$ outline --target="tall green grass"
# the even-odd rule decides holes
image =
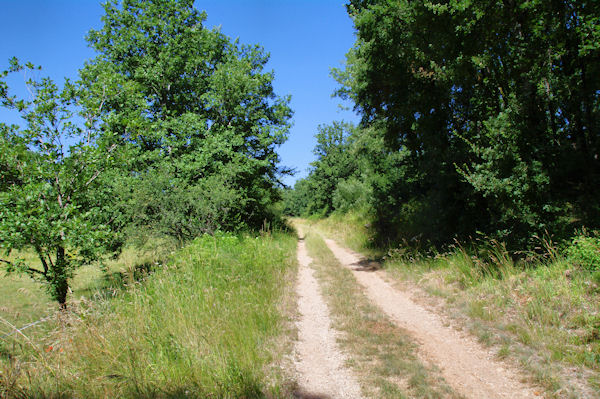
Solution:
[[[374,243],[374,237],[371,225],[371,219],[365,212],[349,212],[347,213],[332,213],[329,217],[322,219],[311,218],[303,222],[311,228],[314,228],[322,232],[327,236],[335,239],[343,243],[354,251],[359,251],[364,254],[371,257],[380,257],[385,253],[384,249],[376,247]]]
[[[0,396],[54,398],[88,397],[105,398],[155,398],[194,397],[247,398],[284,395],[286,379],[268,366],[278,359],[271,349],[281,333],[285,323],[278,306],[286,292],[286,282],[294,268],[295,238],[290,235],[276,233],[259,237],[223,234],[199,238],[173,256],[171,261],[144,282],[136,284],[124,295],[80,311],[77,317],[71,317],[64,328],[53,336],[51,345],[31,350],[29,359],[13,359],[0,377],[11,391],[0,392]]]
[[[171,251],[175,249],[175,244],[167,240],[154,238],[149,240],[143,245],[129,245],[123,249],[118,258],[109,260],[101,268],[98,264],[87,265],[77,269],[74,276],[69,282],[71,291],[68,296],[68,306],[76,306],[79,302],[101,297],[113,296],[121,292],[123,288],[137,280],[156,265],[166,259]],[[0,269],[0,318],[5,321],[0,323],[0,338],[15,331],[10,325],[20,328],[41,319],[49,320],[26,329],[27,333],[31,338],[35,339],[39,336],[47,335],[49,331],[56,327],[54,316],[58,309],[58,305],[49,295],[44,284],[22,274],[8,274]],[[25,260],[34,267],[41,268],[38,257],[32,249],[10,254]],[[0,339],[0,355],[5,354],[7,339]]]

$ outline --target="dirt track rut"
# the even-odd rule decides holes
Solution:
[[[493,354],[475,341],[473,337],[444,325],[439,315],[431,312],[412,301],[407,293],[397,290],[385,281],[380,271],[367,270],[360,265],[361,256],[340,246],[334,241],[327,239],[325,241],[336,257],[344,266],[351,269],[357,281],[364,287],[367,297],[380,308],[399,326],[408,331],[420,345],[420,350],[425,358],[441,369],[442,374],[450,386],[466,398],[480,399],[485,398],[535,398],[537,393],[535,389],[521,382],[519,373],[501,362],[494,359]]]
[[[297,380],[299,388],[295,396],[302,399],[314,399],[361,398],[360,388],[353,375],[344,366],[345,358],[338,348],[336,342],[336,333],[332,328],[328,309],[319,290],[319,285],[310,266],[312,260],[308,255],[304,241],[300,238],[297,254],[299,265],[299,272],[297,289],[300,318],[297,324],[299,337],[295,350],[296,354],[296,362]]]

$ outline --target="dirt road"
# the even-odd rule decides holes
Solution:
[[[300,317],[297,324],[299,337],[295,350],[297,378],[299,389],[294,395],[298,398],[306,399],[345,398],[361,398],[360,388],[354,377],[344,365],[345,358],[336,345],[336,333],[331,327],[330,315],[319,289],[319,284],[314,276],[314,271],[310,266],[312,259],[308,256],[304,241],[300,239],[297,253],[299,268],[297,291]]]
[[[361,267],[361,258],[358,254],[339,246],[336,242],[326,239],[327,245],[342,265],[351,269],[358,283],[362,285],[368,298],[388,315],[393,322],[410,333],[419,345],[422,356],[440,368],[443,376],[451,387],[466,398],[480,399],[485,398],[537,398],[535,389],[521,382],[519,373],[493,357],[492,353],[479,345],[473,337],[444,325],[440,316],[431,312],[412,301],[407,293],[397,290],[387,283],[382,275],[383,271],[375,271]]]

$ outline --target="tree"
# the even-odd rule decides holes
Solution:
[[[308,211],[312,214],[317,213],[328,214],[333,211],[333,198],[335,190],[339,182],[347,178],[356,171],[356,160],[350,150],[351,146],[350,139],[354,127],[350,124],[336,121],[329,125],[320,125],[316,134],[317,144],[313,151],[318,160],[311,163],[311,170],[308,180],[312,189],[312,201],[310,202]]]
[[[132,217],[136,223],[162,226],[162,230],[190,239],[200,231],[262,226],[264,219],[270,219],[269,208],[278,197],[279,176],[287,171],[278,166],[279,159],[276,148],[286,140],[291,114],[288,97],[278,97],[272,88],[273,73],[263,71],[268,58],[260,47],[240,45],[216,30],[208,30],[203,25],[205,15],[194,8],[192,0],[123,0],[106,2],[102,28],[90,31],[87,40],[99,54],[81,70],[81,77],[89,91],[100,94],[107,89],[118,94],[103,105],[103,128],[126,140],[131,155],[128,164],[123,166],[123,175],[130,180],[131,193],[124,193],[123,202],[138,202]],[[154,191],[151,198],[145,197],[153,180],[164,189]],[[222,197],[228,190],[237,206]],[[166,218],[156,209],[170,209],[170,217]],[[183,201],[173,207],[172,200]],[[192,219],[195,228],[188,228]]]
[[[333,202],[334,193],[339,182],[349,177],[357,171],[357,163],[352,153],[350,140],[354,127],[350,124],[336,121],[329,125],[320,125],[316,134],[317,144],[313,152],[317,158],[311,165],[309,175],[304,179],[299,180],[294,187],[294,194],[288,195],[289,207],[302,214],[312,214],[326,215],[334,211]]]
[[[310,190],[309,182],[305,178],[297,180],[292,188],[286,188],[283,194],[284,208],[284,214],[292,216],[308,216],[308,207],[312,199],[312,194]]]
[[[98,260],[118,247],[121,240],[112,214],[107,213],[103,197],[97,194],[98,177],[110,166],[116,146],[101,136],[97,126],[98,108],[93,112],[92,104],[78,86],[66,80],[61,90],[50,78],[36,79],[28,76],[26,84],[33,99],[25,100],[11,94],[5,79],[9,74],[20,72],[30,75],[40,70],[31,64],[23,65],[13,58],[8,69],[0,74],[0,105],[20,113],[24,126],[0,124],[0,173],[2,178],[0,188],[0,247],[6,256],[12,251],[33,248],[38,255],[39,265],[28,263],[21,259],[2,259],[8,272],[22,272],[46,284],[51,296],[64,308],[66,303],[70,279],[77,267]],[[76,109],[85,109],[78,115],[85,121],[83,127],[76,124]]]
[[[376,0],[352,0],[347,7],[357,30],[357,42],[348,55],[346,70],[334,72],[342,87],[337,94],[354,100],[366,134],[384,134],[386,154],[373,164],[393,166],[380,174],[382,184],[374,184],[378,224],[384,230],[422,231],[426,239],[447,244],[456,236],[465,238],[478,231],[500,237],[516,248],[526,246],[529,238],[546,230],[567,233],[579,225],[599,226],[600,208],[597,200],[600,183],[600,62],[600,5],[596,2],[573,0],[550,1],[468,0],[420,2]],[[412,204],[408,213],[401,207]]]
[[[357,207],[364,211],[370,203],[371,191],[371,184],[369,172],[372,172],[370,160],[377,152],[382,147],[350,123],[334,121],[331,125],[320,125],[316,134],[317,143],[313,151],[317,159],[311,163],[308,176],[297,181],[292,190],[286,191],[284,201],[286,214],[297,216],[318,215],[323,216],[339,210],[345,212]]]

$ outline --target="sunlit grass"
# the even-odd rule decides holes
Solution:
[[[448,312],[480,338],[481,342],[495,347],[499,357],[518,363],[531,374],[534,381],[546,387],[550,396],[564,397],[596,396],[600,394],[600,291],[597,281],[590,272],[576,268],[550,248],[549,257],[525,264],[515,264],[511,257],[500,243],[490,240],[473,250],[467,250],[459,246],[445,254],[424,254],[402,247],[388,251],[383,258],[383,267],[400,284],[409,281],[434,297],[443,297]],[[369,234],[364,227],[364,221],[357,222],[355,214],[346,221],[339,216],[311,223],[317,228],[348,246],[363,253],[372,254],[373,250],[368,242]],[[477,250],[486,255],[473,254]]]
[[[366,214],[358,212],[350,212],[346,214],[335,213],[324,219],[312,219],[304,220],[303,223],[322,232],[327,236],[342,242],[348,247],[355,251],[359,251],[363,254],[370,257],[380,257],[386,252],[373,244],[373,237],[370,223],[370,219]]]
[[[535,381],[546,387],[551,395],[579,397],[586,392],[594,396],[600,393],[595,383],[600,372],[600,292],[588,272],[576,269],[562,258],[524,267],[516,266],[510,262],[492,265],[497,273],[478,272],[474,262],[464,253],[452,253],[435,259],[427,258],[410,262],[400,259],[389,259],[384,266],[399,281],[411,280],[430,294],[444,297],[448,308],[454,309],[451,313],[467,316],[462,321],[486,344],[496,346],[498,357],[515,360],[531,373]]]
[[[38,397],[91,397],[102,398],[125,397],[247,397],[280,396],[286,392],[286,379],[271,372],[269,366],[279,355],[270,350],[284,329],[285,321],[279,307],[286,288],[286,281],[295,264],[295,237],[276,233],[259,237],[224,235],[200,238],[175,254],[167,265],[160,268],[143,282],[131,284],[125,294],[109,300],[81,308],[41,351],[31,351],[28,358],[14,360],[11,369],[5,367],[4,375],[19,369],[11,394]]]
[[[534,267],[520,268],[509,263],[493,265],[500,275],[478,271],[472,260],[467,260],[466,254],[452,254],[436,260],[426,259],[408,263],[402,260],[389,260],[385,267],[397,276],[417,281],[425,289],[435,287],[438,291],[442,288],[445,296],[454,298],[452,302],[461,304],[470,316],[488,322],[493,322],[499,329],[513,331],[518,339],[523,343],[554,352],[553,359],[596,369],[600,368],[600,338],[599,333],[600,293],[587,272],[574,270],[566,261],[560,259],[539,264]]]
[[[165,240],[152,239],[143,247],[131,245],[125,247],[117,259],[106,260],[104,269],[96,264],[84,266],[76,270],[74,277],[70,281],[70,291],[68,298],[69,303],[90,299],[96,296],[113,295],[126,284],[132,282],[138,277],[142,265],[149,266],[165,258],[175,245]],[[58,307],[47,292],[45,283],[37,281],[26,275],[13,273],[9,274],[0,269],[0,317],[19,328],[30,323],[52,315],[57,311]],[[38,257],[33,250],[12,253],[11,258],[21,258],[34,267],[40,268]],[[0,337],[12,331],[7,325],[0,323]],[[40,325],[27,330],[30,335],[40,329],[47,330],[44,325]]]

